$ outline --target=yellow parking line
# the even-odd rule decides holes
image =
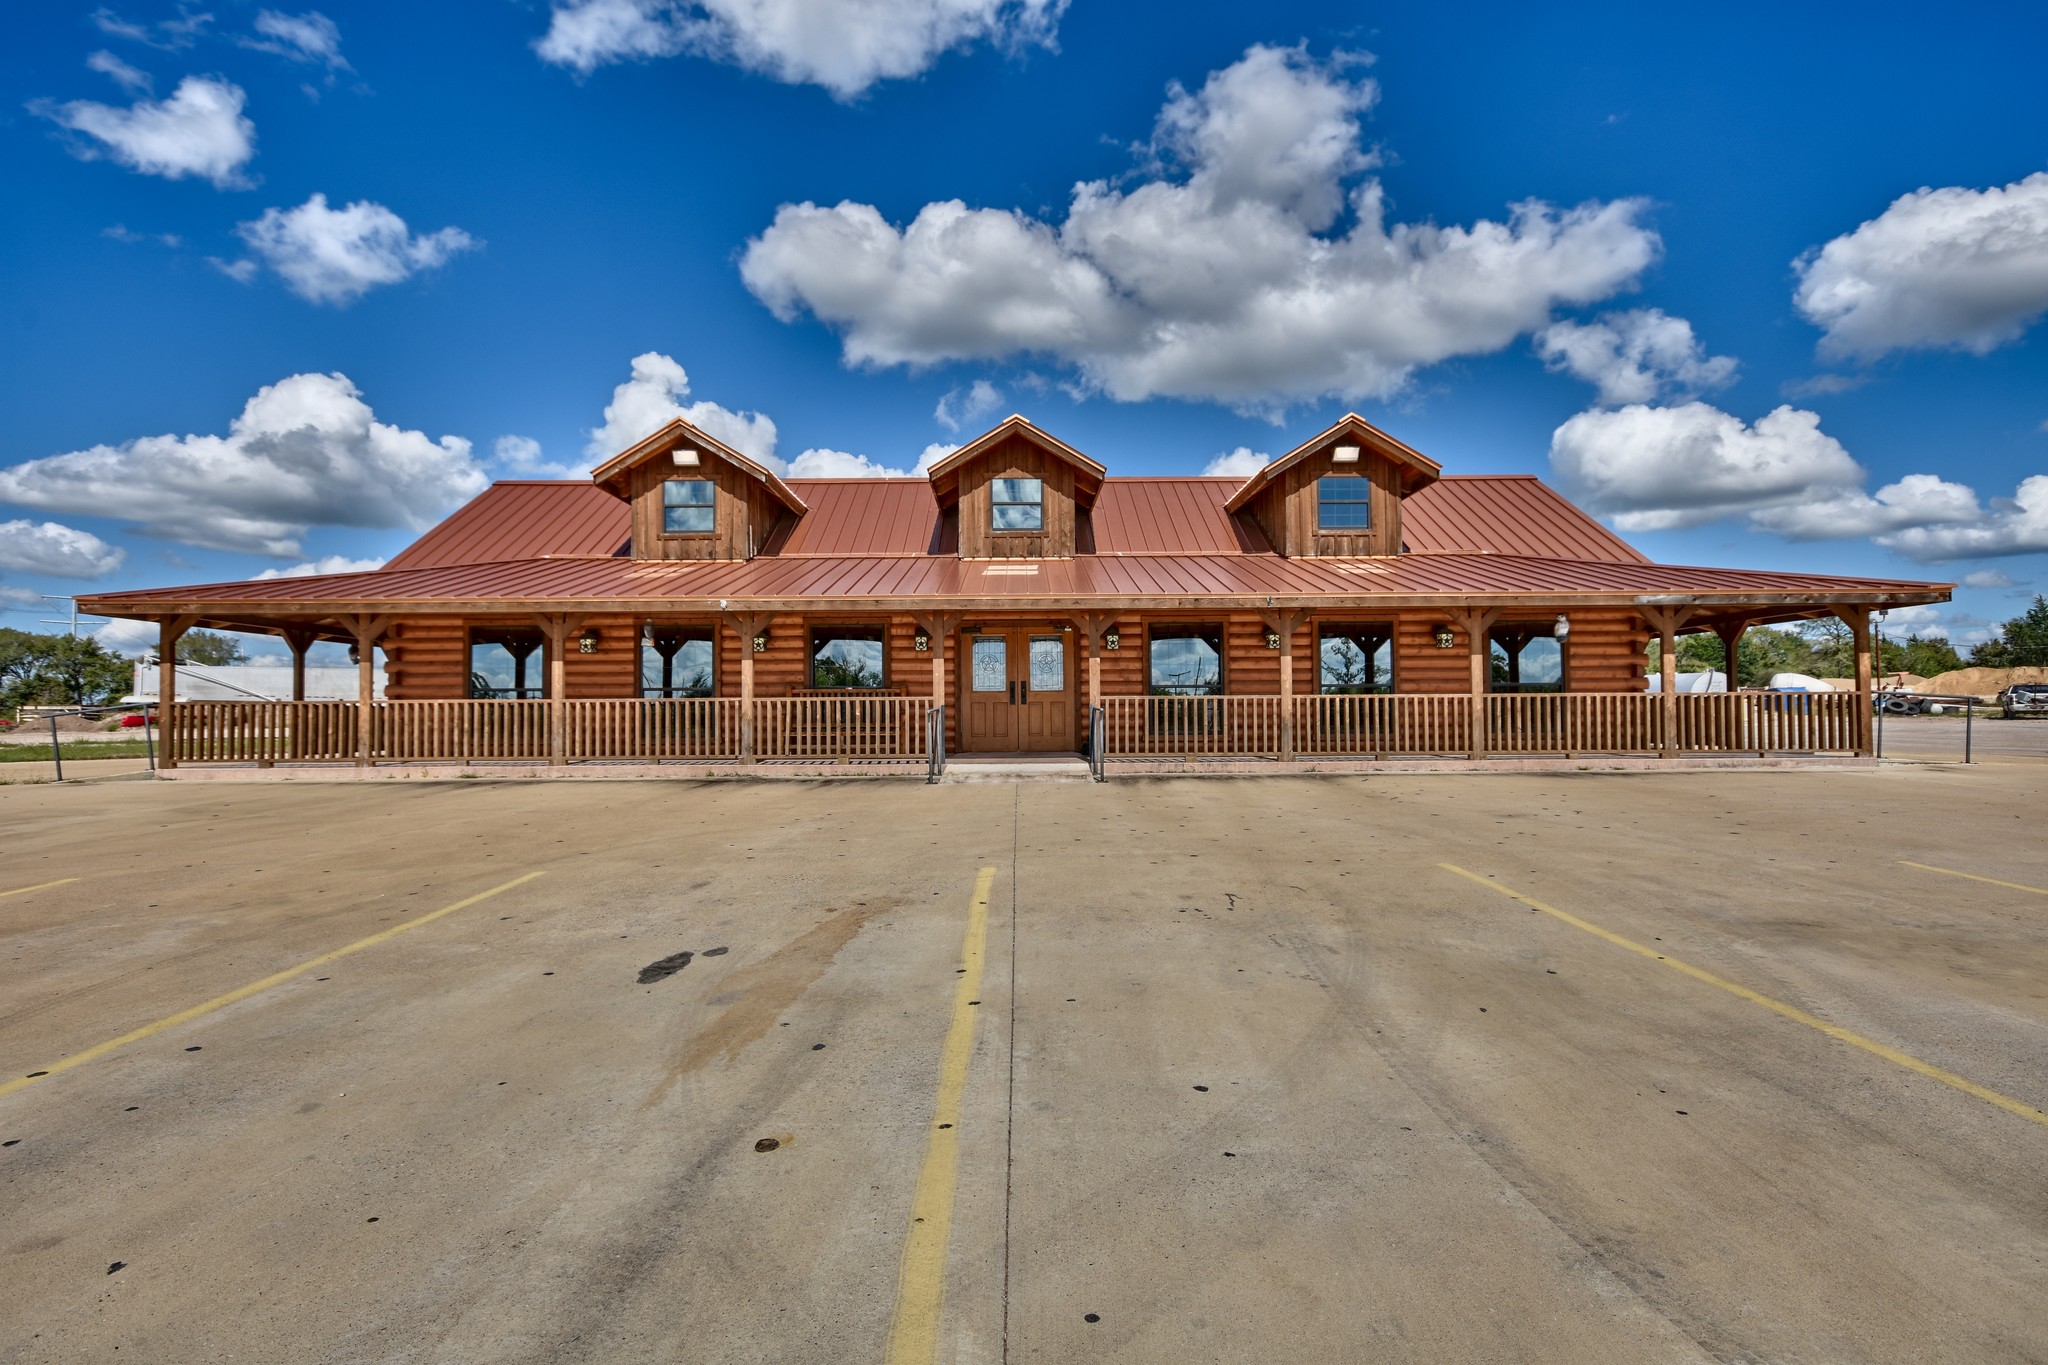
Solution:
[[[338,949],[320,955],[208,1001],[146,1025],[62,1059],[35,1072],[0,1083],[0,1098],[175,1026],[186,1023],[285,982],[315,968],[386,941],[398,935],[474,905],[544,875],[537,870],[450,905],[379,932]]]
[[[57,880],[0,892],[0,898],[9,897],[50,888],[75,882],[82,879],[78,877],[68,877]]]
[[[965,972],[958,977],[950,1026],[943,1046],[937,1100],[925,1157],[913,1194],[912,1217],[902,1255],[897,1296],[886,1350],[886,1365],[929,1365],[936,1360],[945,1282],[945,1268],[958,1167],[960,1106],[972,1054],[976,1010],[970,1002],[978,1001],[985,960],[989,900],[996,869],[988,866],[979,871],[970,905],[962,955]]]
[[[1896,860],[1902,865],[1926,871],[1943,874],[2036,894],[2048,895],[2048,888],[2038,887],[1995,879],[1906,860]]]
[[[1677,971],[1927,1077],[1995,1105],[2029,1121],[2048,1127],[2048,1113],[1905,1053],[1671,957],[1455,865],[1442,862],[1441,867],[1629,951],[1665,965]]]

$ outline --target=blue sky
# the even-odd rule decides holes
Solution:
[[[1971,641],[2048,582],[2048,47],[2048,10],[1988,4],[1955,19],[1918,8],[1719,7],[1711,17],[1592,5],[1557,13],[1411,6],[867,0],[861,6],[636,0],[293,6],[128,3],[26,6],[0,55],[0,447],[0,591],[14,626],[44,615],[30,595],[202,581],[382,560],[490,478],[577,471],[677,410],[795,473],[901,470],[1017,410],[1125,474],[1244,469],[1355,409],[1459,472],[1536,472],[1555,481],[1658,559],[1973,583],[1910,623]]]

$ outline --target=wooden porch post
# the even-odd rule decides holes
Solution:
[[[1857,756],[1871,756],[1875,753],[1874,734],[1873,644],[1871,624],[1871,609],[1867,607],[1836,607],[1833,612],[1852,629],[1855,653],[1855,689],[1857,701],[1854,734]]]
[[[188,616],[160,619],[159,666],[159,697],[157,709],[159,729],[159,749],[157,764],[159,769],[177,767],[175,738],[176,728],[171,715],[176,693],[176,650],[179,640],[197,621],[197,616]]]
[[[1678,724],[1679,710],[1677,698],[1675,641],[1678,629],[1695,614],[1696,608],[1639,604],[1637,610],[1660,636],[1660,677],[1661,757],[1676,758],[1678,751]]]
[[[1724,668],[1727,679],[1727,691],[1733,693],[1739,689],[1739,647],[1750,623],[1746,617],[1729,622],[1724,622],[1716,627],[1716,632],[1724,647]]]
[[[394,619],[388,615],[377,616],[358,614],[338,618],[354,637],[359,675],[356,767],[367,767],[373,764],[372,754],[375,647]]]
[[[1264,610],[1258,614],[1268,630],[1278,634],[1280,641],[1280,758],[1291,763],[1295,757],[1293,699],[1294,636],[1297,628],[1308,613],[1303,610]]]
[[[914,623],[929,639],[931,678],[931,708],[942,709],[948,704],[944,665],[946,644],[961,620],[961,615],[954,613],[928,613],[913,617]]]
[[[547,641],[549,766],[566,765],[566,657],[568,640],[581,629],[585,618],[581,615],[549,614],[535,616],[535,621]]]
[[[1470,736],[1469,757],[1475,760],[1485,758],[1490,746],[1487,710],[1490,658],[1488,639],[1490,628],[1500,615],[1500,608],[1482,609],[1474,608],[1452,614],[1452,622],[1466,634],[1468,642],[1470,708]]]
[[[1115,626],[1118,618],[1115,612],[1085,612],[1075,614],[1073,620],[1088,643],[1087,704],[1091,718],[1089,736],[1092,740],[1092,713],[1103,706],[1101,668],[1105,637]],[[1107,717],[1105,716],[1105,742],[1107,734]]]
[[[306,654],[315,639],[315,632],[303,628],[285,627],[280,632],[292,655],[291,701],[300,702],[305,701],[306,671]]]
[[[740,654],[740,696],[741,706],[740,761],[749,765],[758,762],[754,681],[753,640],[768,628],[772,618],[770,613],[725,612],[724,618],[738,633]]]

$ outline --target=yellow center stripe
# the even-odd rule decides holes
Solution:
[[[34,1074],[17,1077],[0,1084],[0,1098],[115,1051],[124,1046],[201,1017],[266,990],[333,961],[384,942],[396,936],[469,907],[544,875],[536,871],[311,959],[57,1061]]]
[[[1995,879],[1906,860],[1896,860],[1902,865],[1930,872],[1962,878],[2039,895],[2048,895],[2048,888],[2038,887]]]
[[[67,884],[81,880],[79,877],[69,877],[48,882],[0,892],[0,898],[28,893]]]
[[[996,869],[987,866],[979,871],[970,905],[962,955],[965,971],[958,976],[951,1020],[942,1051],[937,1100],[925,1157],[913,1194],[912,1217],[902,1254],[896,1303],[886,1350],[887,1365],[929,1365],[937,1359],[938,1332],[944,1297],[946,1260],[958,1167],[960,1106],[972,1056],[976,1008],[968,1002],[979,1000],[986,953],[988,906]]]
[[[2048,1113],[1886,1045],[1683,962],[1457,866],[1441,862],[1440,867],[1634,953],[1667,966],[1694,979],[1717,988],[1936,1081],[1993,1104],[2029,1121],[2048,1127]]]

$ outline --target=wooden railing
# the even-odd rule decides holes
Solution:
[[[546,761],[550,755],[549,701],[528,699],[495,700],[431,700],[375,702],[371,709],[371,758],[376,761],[442,760],[447,761]]]
[[[1534,693],[1488,695],[1487,706],[1486,751],[1506,755],[1603,753],[1632,754],[1659,752],[1662,746],[1662,715],[1656,694]]]
[[[741,702],[735,698],[670,698],[666,699],[571,700],[564,702],[565,758],[572,761],[597,759],[658,760],[737,760],[741,755]]]
[[[1282,746],[1280,696],[1226,695],[1222,696],[1112,696],[1103,698],[1105,752],[1111,755],[1220,756],[1279,756]]]
[[[352,702],[192,701],[175,703],[164,717],[161,731],[165,760],[170,763],[271,763],[279,761],[349,761],[356,758],[359,708]]]
[[[1735,692],[1677,695],[1679,750],[1696,753],[1834,753],[1855,751],[1858,745],[1858,720],[1869,711],[1870,701],[1853,692],[1804,693],[1782,692]]]
[[[1294,749],[1297,756],[1385,757],[1392,755],[1457,754],[1469,752],[1471,735],[1470,696],[1459,694],[1330,694],[1293,697]]]
[[[866,692],[848,692],[829,695],[754,699],[753,754],[760,759],[878,759],[926,757],[926,712],[931,708],[928,699],[881,696]]]

